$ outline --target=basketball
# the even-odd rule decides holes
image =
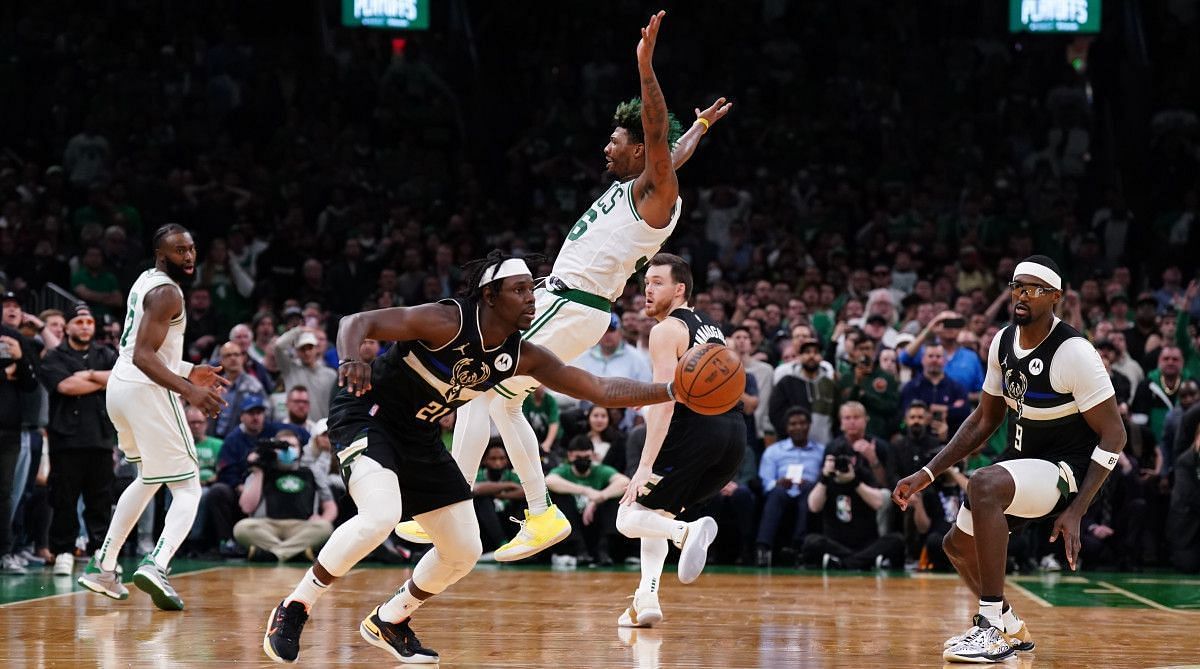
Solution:
[[[739,356],[731,349],[719,343],[709,343],[696,346],[687,351],[679,361],[675,372],[674,389],[677,400],[695,412],[704,415],[717,415],[728,411],[736,405],[745,390],[745,371]]]

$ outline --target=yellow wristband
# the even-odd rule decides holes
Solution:
[[[694,125],[698,124],[703,126],[703,133],[706,133],[710,126],[710,122],[706,119],[702,117],[698,117],[694,124]]]

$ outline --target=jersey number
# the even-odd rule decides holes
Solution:
[[[435,401],[431,401],[416,413],[416,418],[420,420],[431,422],[435,421],[450,412],[450,407],[445,406],[440,403]]]
[[[121,347],[125,347],[135,316],[135,309],[134,307],[137,303],[137,293],[130,293],[129,304],[130,306],[127,315],[120,344]]]
[[[1014,444],[1015,449],[1019,451],[1022,449],[1023,427],[1019,424],[1017,424],[1015,429]]]
[[[619,186],[610,189],[610,196],[603,201],[599,201],[584,214],[571,229],[567,236],[567,240],[574,241],[583,235],[588,230],[588,225],[595,222],[599,215],[595,208],[598,206],[601,212],[605,214],[610,213],[615,208],[617,199],[624,196],[624,189]]]

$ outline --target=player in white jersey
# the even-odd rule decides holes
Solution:
[[[139,475],[120,496],[105,540],[78,581],[83,587],[118,600],[129,596],[115,570],[120,549],[150,500],[164,483],[171,489],[172,503],[166,515],[164,530],[154,550],[141,561],[134,575],[134,584],[151,596],[156,606],[164,610],[181,610],[184,604],[166,578],[167,565],[192,526],[201,496],[194,442],[186,423],[180,397],[212,417],[225,405],[220,389],[229,382],[219,376],[220,367],[195,366],[182,360],[186,316],[181,285],[189,283],[195,266],[195,247],[190,233],[177,224],[161,226],[154,235],[155,267],[144,272],[130,288],[127,313],[119,348],[119,356],[108,383],[107,410],[118,434],[118,445],[128,460],[138,464]]]
[[[614,116],[614,129],[604,150],[608,170],[616,179],[569,231],[548,278],[536,294],[536,317],[523,337],[553,351],[561,360],[571,362],[597,343],[609,325],[611,303],[620,296],[629,277],[649,262],[673,231],[682,210],[675,170],[690,158],[702,136],[711,125],[728,113],[732,105],[721,98],[704,111],[695,110],[697,121],[681,137],[679,124],[668,111],[651,64],[655,42],[664,11],[657,13],[643,29],[637,52],[642,97],[619,105]],[[514,377],[457,410],[453,455],[467,480],[473,481],[489,437],[489,413],[499,429],[515,472],[521,480],[529,507],[519,535],[494,553],[499,562],[526,558],[568,537],[571,528],[566,519],[548,500],[537,438],[521,410],[522,402],[538,383],[529,377]],[[429,538],[414,520],[397,525],[397,535],[412,541],[427,543]]]

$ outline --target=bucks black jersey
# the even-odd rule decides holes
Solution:
[[[513,375],[518,365],[521,341],[520,332],[516,330],[496,348],[484,348],[478,321],[478,302],[468,299],[446,299],[438,303],[456,306],[460,313],[460,330],[449,343],[434,349],[419,341],[399,342],[374,361],[372,367],[371,390],[360,399],[342,389],[337,393],[331,405],[331,415],[339,416],[338,427],[355,425],[355,417],[374,416],[394,426],[422,433],[437,431],[437,420]],[[355,435],[339,431],[332,438],[346,444]],[[331,422],[331,434],[335,431]]]
[[[1083,336],[1066,323],[1059,320],[1043,342],[1022,358],[1018,358],[1015,348],[1017,330],[1015,326],[1006,327],[999,335],[1000,341],[997,351],[1002,376],[1003,396],[1009,408],[1009,449],[1001,459],[1034,458],[1070,464],[1077,481],[1081,481],[1091,455],[1100,440],[1084,418],[1072,392],[1059,392],[1052,387],[1051,368],[1056,353],[1066,341]]]
[[[726,339],[718,324],[705,314],[698,313],[691,309],[681,307],[672,311],[668,316],[682,322],[688,328],[688,349],[708,343],[718,343],[726,346]],[[679,421],[705,417],[690,410],[683,403],[676,403],[673,414],[672,423]],[[742,413],[742,405],[740,401],[730,412]]]

